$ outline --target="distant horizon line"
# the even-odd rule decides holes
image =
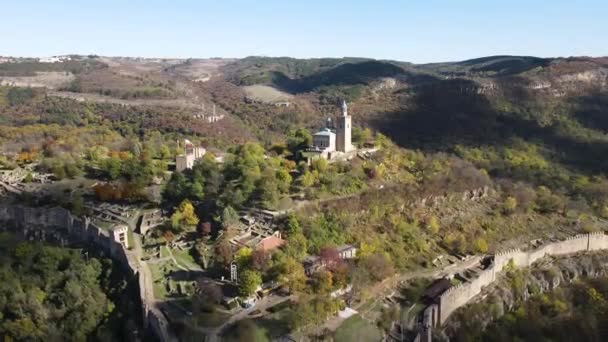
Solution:
[[[175,57],[145,56],[123,55],[105,55],[93,53],[66,53],[64,54],[19,56],[9,55],[0,55],[0,58],[33,59],[74,56],[83,57],[87,57],[91,56],[105,58],[121,58],[138,59],[163,60],[238,60],[255,57],[266,58],[287,58],[299,60],[337,59],[363,59],[381,61],[387,61],[414,64],[417,65],[431,64],[454,63],[464,62],[478,59],[487,58],[507,57],[518,58],[559,59],[582,58],[608,58],[608,55],[581,55],[559,56],[545,56],[523,55],[514,55],[504,54],[488,55],[462,59],[428,62],[413,62],[405,60],[388,58],[367,57],[355,56],[344,56],[340,57],[334,56],[296,57],[285,55],[249,55],[242,57],[222,57],[218,56],[208,57]]]

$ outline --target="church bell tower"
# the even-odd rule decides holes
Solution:
[[[337,118],[336,122],[337,126],[336,135],[336,150],[342,152],[348,152],[352,150],[351,137],[352,121],[352,117],[348,113],[348,108],[346,102],[347,101],[343,101],[341,108],[342,112],[341,116]]]

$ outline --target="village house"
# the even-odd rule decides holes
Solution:
[[[303,261],[303,265],[306,276],[310,276],[328,266],[322,258],[318,256],[308,256]],[[336,248],[337,254],[341,260],[347,260],[356,258],[357,252],[357,247],[349,244],[350,245],[343,245]]]

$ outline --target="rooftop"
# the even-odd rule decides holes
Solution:
[[[336,134],[333,132],[328,128],[324,128],[324,129],[318,132],[313,134],[315,136],[331,136]]]

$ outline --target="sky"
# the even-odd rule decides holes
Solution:
[[[575,56],[608,56],[608,0],[325,0],[191,0],[79,0],[6,0],[2,5],[0,24],[0,56],[47,56],[73,53],[118,56],[201,58],[215,57],[236,58],[254,55],[262,56],[321,57],[366,57],[397,60],[419,63],[462,60],[491,55],[530,55],[542,57]]]

